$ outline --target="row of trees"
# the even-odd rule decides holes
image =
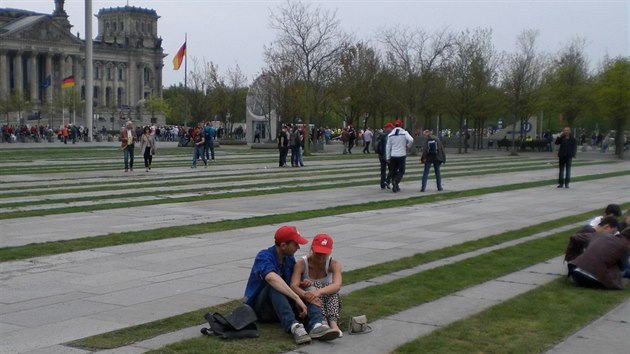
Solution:
[[[336,13],[296,1],[290,1],[274,10],[270,17],[271,27],[277,31],[276,39],[264,49],[266,64],[255,84],[268,113],[274,111],[282,122],[339,126],[343,123],[361,127],[381,127],[386,120],[403,119],[409,129],[446,127],[463,132],[473,132],[473,148],[481,146],[483,129],[496,123],[499,118],[513,127],[512,131],[520,131],[521,124],[542,111],[546,112],[548,129],[556,130],[564,125],[603,130],[614,129],[620,143],[630,120],[630,58],[603,58],[600,67],[592,74],[585,56],[585,40],[576,38],[552,56],[536,49],[537,30],[525,30],[517,38],[514,53],[501,53],[494,48],[491,29],[480,28],[456,33],[446,30],[430,33],[419,28],[392,27],[380,30],[374,42],[358,41],[342,30]],[[217,117],[228,122],[230,116],[240,119],[245,118],[246,79],[239,70],[229,70],[226,77],[219,76],[216,64],[193,61],[189,99],[191,116],[195,118]],[[183,111],[182,86],[164,90],[174,119]],[[622,144],[616,144],[617,154],[622,155]],[[461,143],[459,152],[466,151],[468,145]]]

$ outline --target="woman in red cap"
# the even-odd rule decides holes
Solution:
[[[342,283],[341,264],[337,260],[333,260],[331,256],[333,243],[333,239],[327,234],[317,234],[313,240],[309,254],[298,260],[294,268],[291,281],[291,287],[305,302],[312,303],[321,302],[322,314],[323,319],[328,322],[328,326],[339,331],[340,338],[343,333],[339,328],[338,324],[340,311],[340,302],[339,291]]]

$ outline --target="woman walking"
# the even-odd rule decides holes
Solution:
[[[141,151],[143,152],[145,168],[147,173],[151,169],[152,157],[155,153],[156,147],[156,143],[155,136],[151,134],[151,130],[149,126],[144,126],[144,133],[141,138]]]

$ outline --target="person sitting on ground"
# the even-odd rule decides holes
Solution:
[[[296,263],[291,281],[291,288],[295,292],[306,302],[311,303],[321,302],[322,315],[324,319],[328,324],[330,328],[338,331],[341,338],[343,332],[339,328],[338,324],[340,311],[340,298],[338,293],[342,284],[341,263],[331,258],[333,243],[333,239],[327,234],[317,234],[313,240],[311,245],[311,249],[308,256],[304,256]]]
[[[623,289],[622,280],[623,272],[628,269],[628,261],[630,253],[630,228],[627,228],[613,236],[598,237],[597,234],[585,234],[590,241],[584,252],[575,259],[569,262],[569,267],[570,271],[569,275],[576,285],[585,287],[609,289]]]
[[[296,263],[294,255],[301,246],[309,242],[301,236],[296,227],[287,225],[279,228],[274,235],[275,245],[260,251],[255,258],[246,287],[243,302],[253,308],[259,320],[265,322],[275,322],[280,321],[282,328],[287,332],[292,333],[296,344],[309,343],[312,339],[325,340],[331,340],[339,337],[339,332],[322,323],[321,301],[305,304],[299,295],[294,292],[289,285],[291,281],[294,267]],[[309,333],[298,319],[308,319],[307,326]]]
[[[622,230],[630,226],[630,209],[629,209],[623,214],[622,219],[619,224],[619,229]]]
[[[572,236],[571,237],[565,253],[565,257],[564,261],[569,262],[573,260],[583,253],[584,249],[588,246],[590,240],[594,237],[604,237],[613,235],[617,233],[619,224],[617,218],[610,216],[602,219],[598,225],[593,228],[593,231],[584,231],[584,228]]]
[[[598,216],[593,219],[589,222],[589,226],[593,228],[599,224],[603,218],[610,216],[619,217],[621,216],[621,209],[619,205],[615,204],[608,204],[604,211],[602,216]],[[619,229],[623,231],[623,228]]]

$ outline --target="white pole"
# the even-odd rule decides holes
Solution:
[[[86,35],[85,40],[86,75],[85,80],[85,114],[86,126],[88,130],[88,141],[92,142],[93,102],[93,52],[92,29],[92,0],[85,0],[85,31]]]

